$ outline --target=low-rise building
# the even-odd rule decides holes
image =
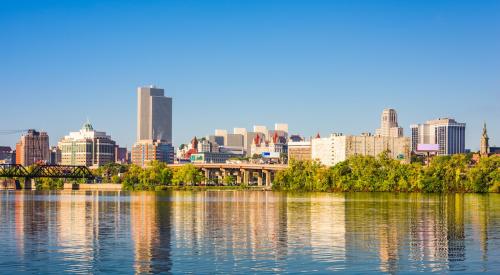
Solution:
[[[410,162],[410,139],[406,137],[402,137],[374,135],[367,133],[357,136],[351,135],[345,136],[341,134],[334,133],[328,137],[322,138],[318,137],[311,140],[311,159],[318,161],[322,164],[328,166],[332,166],[349,158],[356,155],[371,156],[375,157],[384,152],[388,154],[389,157],[406,162]]]
[[[202,152],[204,153],[200,153],[192,154],[190,157],[190,161],[193,163],[225,163],[232,158],[235,158],[244,157],[244,154],[236,154],[227,152]]]
[[[174,163],[174,150],[173,146],[169,143],[165,143],[164,142],[143,140],[138,142],[132,147],[132,151],[131,156],[133,164],[143,167],[147,166],[151,161],[157,161],[169,163]]]
[[[287,149],[287,141],[285,137],[279,136],[277,132],[274,132],[273,136],[272,136],[271,140],[265,140],[258,134],[254,139],[251,146],[251,156],[257,155],[261,155],[264,153],[272,153],[287,154],[288,150]]]
[[[288,149],[288,160],[291,161],[291,160],[304,161],[311,160],[311,141],[289,141],[287,145],[288,146],[287,151]]]

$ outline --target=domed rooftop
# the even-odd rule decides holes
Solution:
[[[89,131],[93,131],[93,127],[89,120],[88,120],[83,124],[82,129],[82,130]]]

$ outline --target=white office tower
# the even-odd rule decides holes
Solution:
[[[439,148],[438,155],[449,155],[461,153],[465,153],[465,130],[466,124],[457,122],[451,118],[438,118],[440,119],[430,120],[422,124],[411,125],[411,149],[415,152],[418,144],[438,144]]]

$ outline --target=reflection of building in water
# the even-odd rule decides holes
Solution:
[[[284,212],[286,201],[278,195],[268,192],[246,192],[242,191],[220,192],[177,192],[173,193],[172,217],[174,230],[172,235],[175,239],[175,244],[179,250],[186,250],[195,255],[213,255],[216,259],[223,258],[225,263],[230,263],[248,259],[267,260],[284,258],[287,239],[286,234],[286,212]],[[199,259],[199,266],[212,266],[213,262],[204,263],[204,261],[214,261],[210,257]]]
[[[98,231],[94,229],[99,228],[99,218],[98,214],[99,208],[97,193],[95,193],[88,198],[83,194],[68,192],[64,192],[57,201],[58,205],[57,215],[59,227],[57,238],[58,244],[61,248],[62,253],[68,254],[67,258],[78,263],[78,267],[83,271],[88,271],[92,270],[92,263],[95,259],[94,249],[92,247],[95,241],[98,240]],[[77,257],[72,257],[72,255],[80,255]]]
[[[332,198],[332,194],[311,194],[310,220],[310,230],[312,254],[313,259],[320,261],[325,261],[329,262],[336,261],[341,261],[345,260],[345,216],[344,195],[334,195]]]
[[[416,200],[412,203],[415,205],[411,210],[409,214],[409,219],[410,223],[409,227],[410,247],[409,258],[420,263],[431,262],[436,270],[448,269],[453,270],[460,268],[458,263],[465,260],[465,244],[463,195],[431,196],[431,199],[425,198],[420,194],[415,194]]]
[[[167,201],[159,201],[155,193],[142,192],[131,195],[130,209],[131,221],[131,230],[134,243],[135,259],[134,269],[136,273],[166,273],[170,272],[172,264],[171,259],[170,244],[171,203]]]

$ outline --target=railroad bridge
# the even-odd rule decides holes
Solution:
[[[225,177],[230,176],[234,177],[237,185],[243,184],[247,185],[251,183],[256,182],[258,186],[262,186],[271,187],[272,182],[276,173],[287,168],[287,165],[269,164],[255,164],[243,163],[239,164],[221,163],[193,163],[193,165],[204,172],[205,178],[205,184],[216,181],[222,183]],[[173,168],[180,167],[185,164],[172,164],[168,166]]]
[[[0,178],[25,178],[25,189],[33,189],[33,179],[40,178],[52,178],[75,179],[94,179],[94,177],[90,170],[87,167],[83,166],[55,165],[37,165],[27,168],[19,164],[0,164]]]

